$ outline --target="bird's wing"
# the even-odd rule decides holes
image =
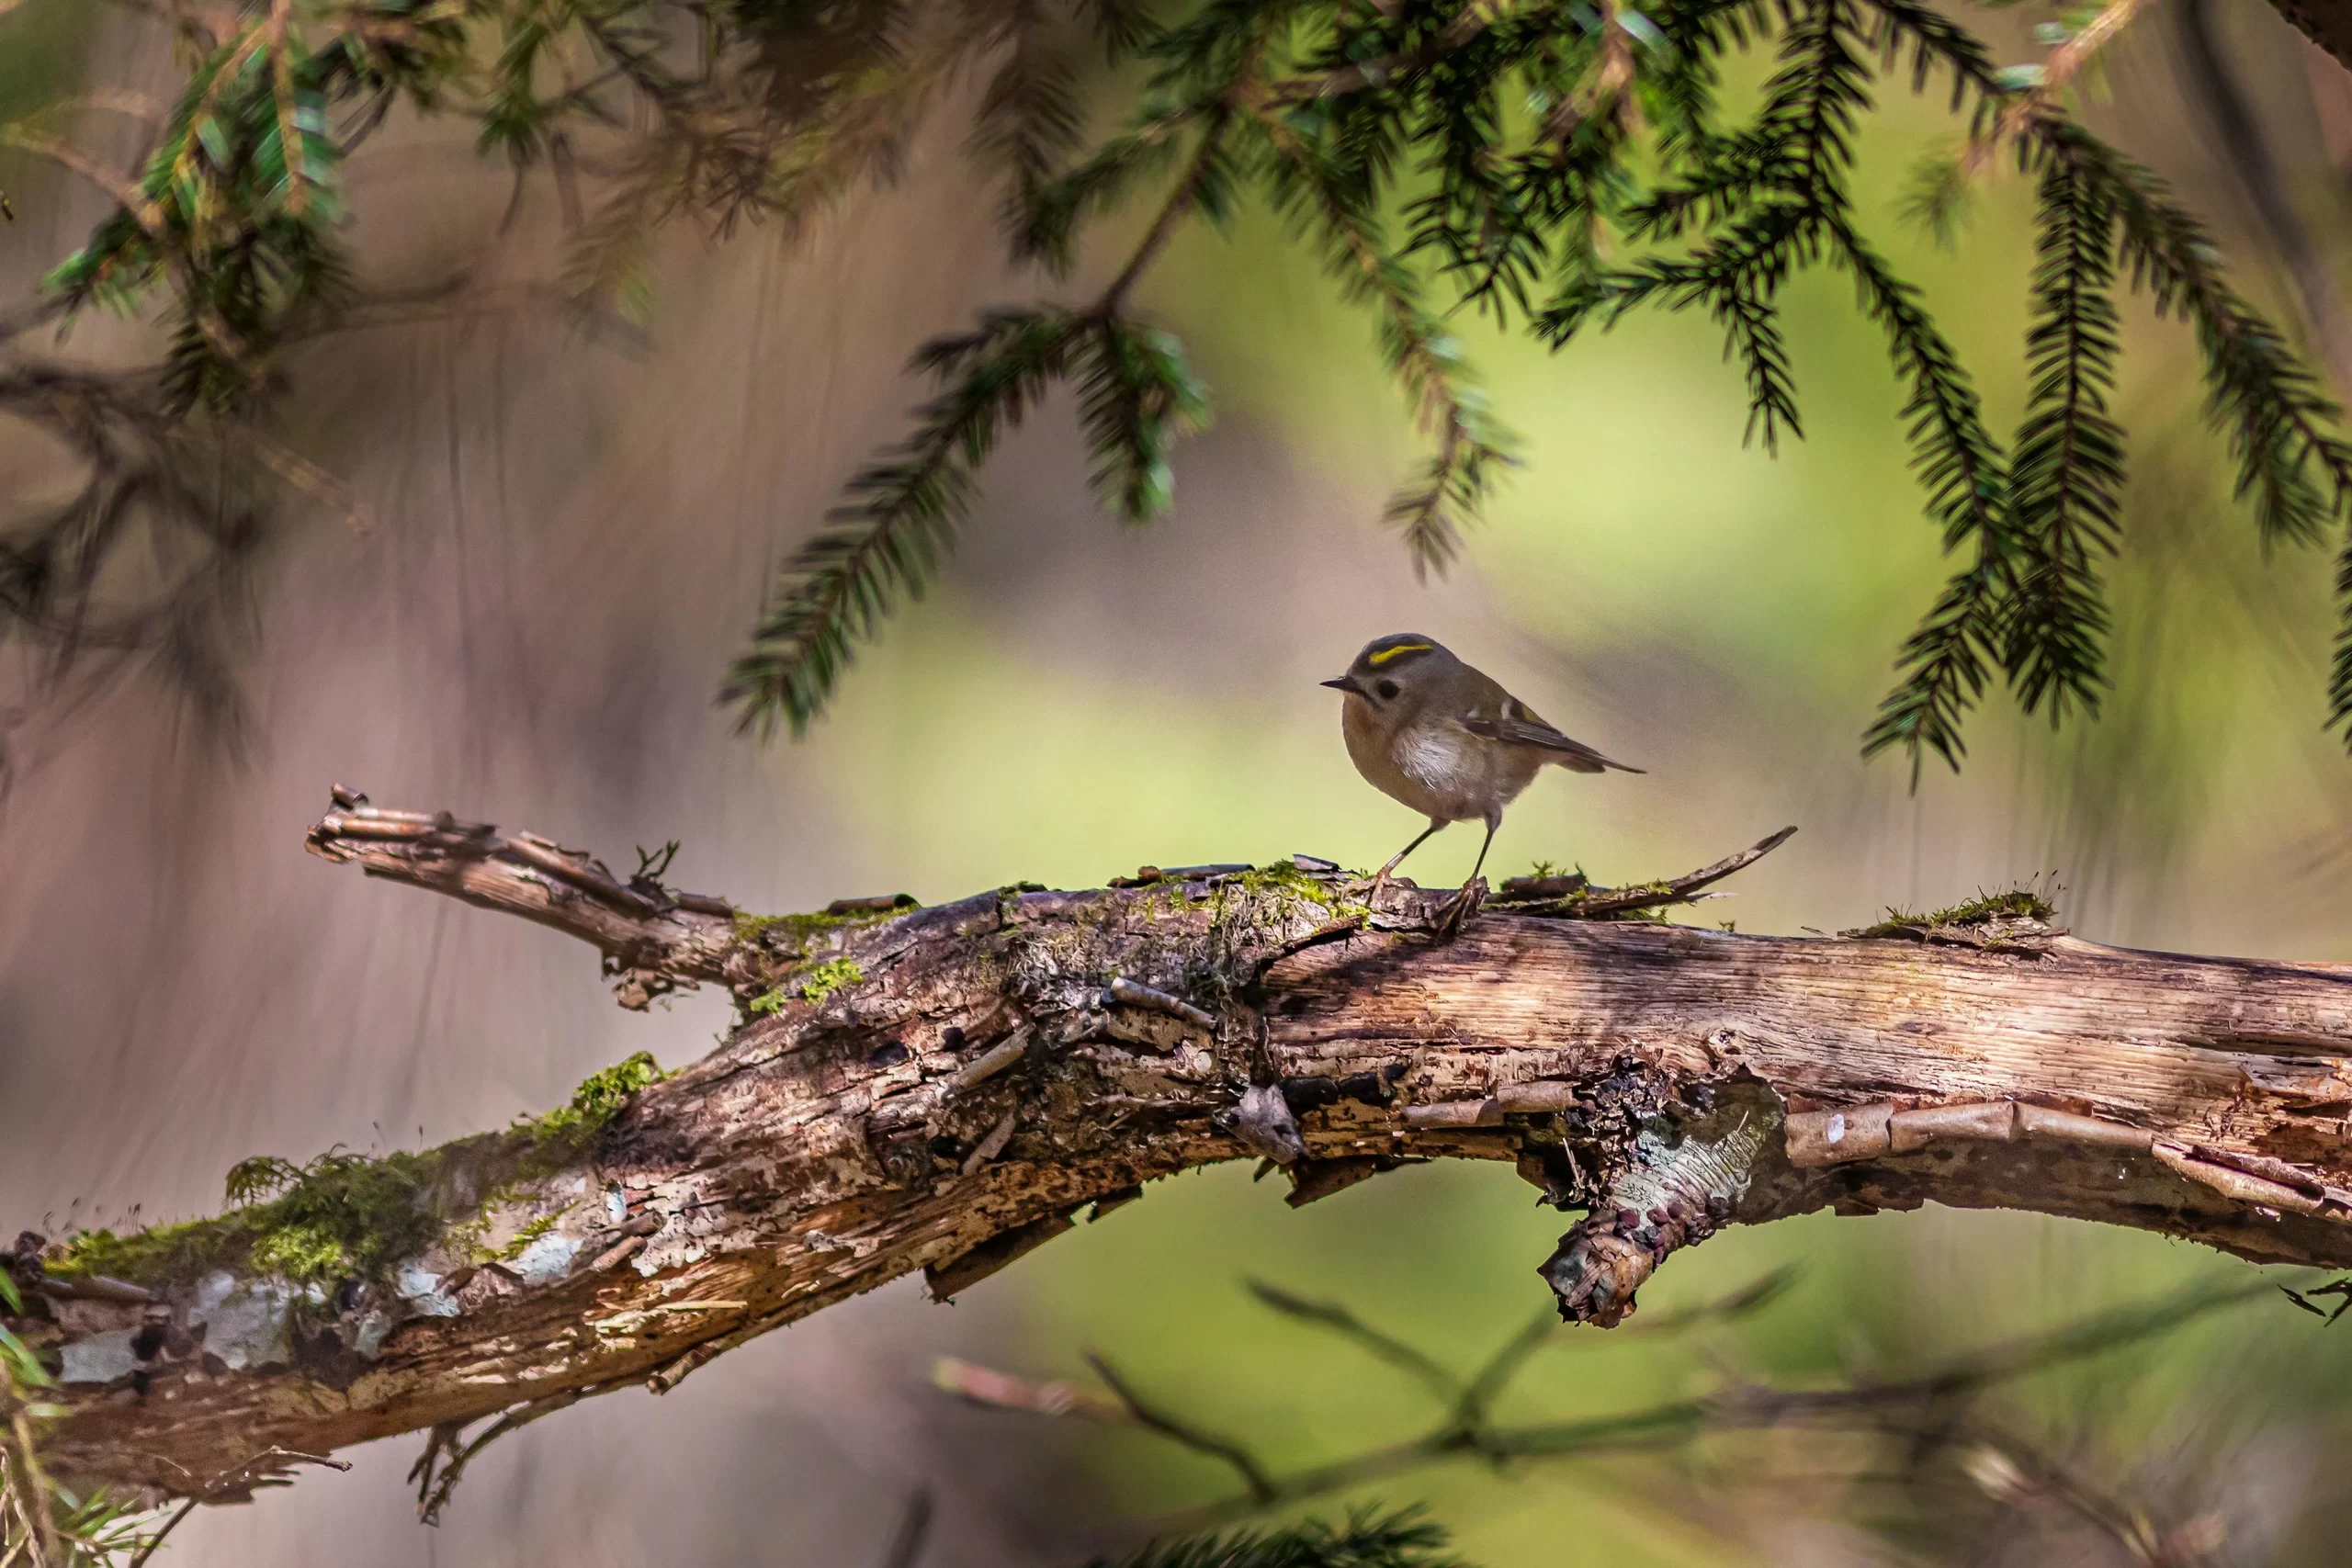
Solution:
[[[1619,762],[1559,732],[1512,697],[1504,699],[1500,717],[1474,714],[1463,720],[1464,727],[1473,734],[1497,741],[1532,748],[1550,754],[1547,759],[1577,772],[1598,773],[1610,769],[1639,773],[1646,771]]]

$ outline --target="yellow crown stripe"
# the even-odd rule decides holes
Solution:
[[[1427,642],[1408,642],[1389,647],[1372,653],[1368,657],[1368,662],[1376,667],[1381,665],[1396,657],[1407,653],[1430,650],[1433,645]]]

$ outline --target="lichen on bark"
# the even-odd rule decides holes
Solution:
[[[1706,887],[1780,841],[1631,893],[1557,877],[1517,885],[1443,941],[1452,893],[1370,885],[1325,863],[1154,871],[1092,892],[1001,889],[927,909],[867,899],[806,929],[745,916],[723,900],[620,884],[588,858],[435,815],[374,812],[352,795],[311,836],[321,854],[568,931],[597,946],[624,1005],[697,984],[781,999],[676,1075],[606,1081],[557,1142],[527,1124],[426,1153],[450,1228],[376,1278],[304,1282],[183,1270],[159,1290],[31,1265],[40,1335],[78,1367],[51,1445],[64,1473],[187,1491],[196,1469],[277,1445],[299,1452],[508,1411],[535,1412],[633,1382],[665,1389],[744,1340],[891,1279],[919,1271],[945,1298],[1170,1173],[1226,1159],[1284,1153],[1292,1201],[1312,1201],[1411,1161],[1468,1157],[1510,1161],[1555,1203],[1588,1211],[1544,1269],[1569,1314],[1615,1322],[1664,1255],[1724,1224],[1939,1201],[2018,1207],[2137,1225],[2267,1259],[2352,1264],[2352,1178],[2325,1127],[2352,1109],[2352,978],[2340,969],[2127,953],[2078,942],[2011,912],[1996,942],[1973,924],[1861,940],[1738,935],[1622,918]],[[786,979],[836,963],[842,983],[813,996]],[[456,1230],[494,1193],[487,1227]]]

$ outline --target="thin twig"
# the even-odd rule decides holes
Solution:
[[[1130,258],[1095,302],[1091,313],[1106,318],[1118,314],[1135,286],[1170,243],[1179,226],[1193,207],[1203,177],[1221,149],[1221,141],[1231,123],[1231,107],[1221,102],[1203,126],[1200,141],[1181,179],[1164,202]]]
[[[1237,113],[1247,109],[1261,99],[1265,87],[1259,75],[1266,47],[1266,22],[1255,26],[1232,79],[1206,116],[1193,156],[1129,259],[1087,313],[1104,320],[1119,314],[1134,287],[1170,243],[1181,222],[1190,214]]]
[[[1548,1312],[1504,1342],[1444,1419],[1415,1438],[1279,1477],[1270,1474],[1243,1449],[1142,1402],[1099,1356],[1087,1358],[1119,1404],[1067,1384],[1038,1384],[956,1363],[957,1377],[941,1386],[992,1406],[1137,1425],[1232,1466],[1243,1478],[1247,1494],[1154,1522],[1159,1530],[1205,1529],[1432,1465],[1474,1456],[1493,1464],[1513,1460],[1583,1458],[1644,1451],[1680,1443],[1704,1431],[1752,1429],[1791,1423],[1860,1427],[1914,1438],[1954,1430],[1952,1402],[2001,1383],[2166,1332],[2194,1318],[2267,1292],[2267,1282],[2194,1286],[2169,1298],[2098,1314],[2049,1332],[1957,1356],[1927,1372],[1905,1379],[1823,1390],[1786,1390],[1734,1382],[1710,1394],[1606,1416],[1510,1427],[1493,1427],[1486,1412],[1534,1351],[1558,1330]],[[1727,1296],[1653,1325],[1657,1331],[1673,1331],[1755,1310],[1784,1291],[1793,1273],[1784,1269]]]
[[[444,1434],[444,1427],[435,1427],[429,1438],[426,1450],[410,1474],[420,1481],[420,1520],[429,1525],[436,1524],[469,1461],[497,1438],[570,1406],[597,1389],[566,1391],[527,1403],[499,1417],[479,1437],[460,1447],[457,1441],[462,1427]],[[430,1464],[436,1451],[448,1455],[435,1478]]]
[[[292,0],[272,0],[266,28],[272,61],[272,96],[280,142],[280,155],[287,175],[287,211],[299,217],[308,209],[311,182],[307,171],[307,152],[301,143],[298,119],[291,50]]]
[[[321,1455],[272,1447],[214,1476],[183,1500],[155,1533],[146,1539],[124,1568],[143,1568],[173,1530],[200,1505],[247,1492],[262,1479],[277,1476],[301,1463],[348,1472],[352,1462]]]
[[[1547,1305],[1495,1352],[1462,1390],[1455,1406],[1455,1420],[1464,1429],[1483,1429],[1492,1406],[1532,1354],[1562,1331],[1563,1326],[1556,1308]]]
[[[1261,1303],[1288,1317],[1332,1331],[1355,1343],[1375,1358],[1403,1371],[1432,1392],[1442,1402],[1451,1404],[1465,1397],[1461,1380],[1430,1356],[1363,1321],[1351,1310],[1339,1303],[1302,1297],[1264,1281],[1250,1280],[1245,1285]],[[1547,1321],[1557,1316],[1547,1310]]]
[[[375,513],[349,484],[249,423],[239,427],[238,441],[261,465],[292,488],[340,514],[352,534],[365,537],[375,526]]]
[[[114,198],[159,246],[164,241],[161,210],[124,176],[108,170],[68,141],[15,125],[0,125],[0,143],[50,161],[72,172]]]
[[[1625,118],[1627,128],[1638,109],[1627,91],[1634,76],[1634,38],[1618,16],[1617,0],[1599,0],[1601,42],[1598,59],[1588,80],[1560,100],[1544,118],[1539,132],[1540,139],[1553,145],[1555,159],[1565,161],[1569,152],[1569,141],[1576,127],[1605,110]]]
[[[1490,906],[1511,913],[1592,918],[1690,901],[1692,895],[1743,870],[1780,846],[1798,830],[1791,825],[1742,852],[1690,873],[1643,886],[1614,888],[1580,886],[1555,895],[1547,878],[1513,879],[1506,883]]]
[[[2043,62],[2041,80],[2002,110],[1989,136],[1972,139],[1960,164],[1963,178],[1972,178],[1984,168],[2000,146],[2021,136],[2089,63],[2095,55],[2127,28],[2153,0],[2113,0],[2088,23],[2049,54]]]
[[[143,1568],[172,1531],[195,1510],[199,1500],[191,1496],[181,1503],[155,1533],[146,1540],[126,1564],[126,1568]]]
[[[1240,1444],[1208,1434],[1146,1402],[1103,1357],[1088,1355],[1088,1363],[1123,1404],[1134,1423],[1181,1445],[1227,1464],[1240,1477],[1256,1506],[1265,1506],[1281,1500],[1281,1490],[1258,1460]]]
[[[2305,319],[2340,396],[2352,396],[2352,333],[2332,270],[2293,202],[2281,172],[2241,85],[2224,60],[2205,0],[2183,0],[2174,12],[2191,89],[2217,128],[2229,168],[2258,216],[2294,285]]]
[[[1499,0],[1475,0],[1439,34],[1418,50],[1397,52],[1327,71],[1281,79],[1269,85],[1265,101],[1272,107],[1286,107],[1388,85],[1397,74],[1426,69],[1475,41],[1508,14],[1509,7]]]

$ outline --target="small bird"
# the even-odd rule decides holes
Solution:
[[[1380,869],[1373,885],[1375,895],[1412,850],[1454,820],[1484,819],[1487,833],[1464,893],[1475,884],[1506,807],[1523,791],[1547,761],[1581,773],[1639,772],[1560,733],[1490,678],[1426,636],[1403,632],[1375,639],[1360,652],[1345,675],[1320,683],[1343,692],[1342,730],[1350,755],[1361,776],[1384,793],[1430,818],[1430,826]]]

